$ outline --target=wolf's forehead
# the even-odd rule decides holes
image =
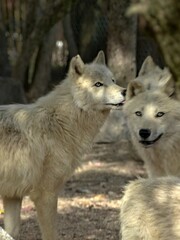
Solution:
[[[98,78],[100,80],[111,79],[113,76],[112,72],[106,67],[107,66],[102,65],[95,64],[93,65],[86,70],[85,69],[84,75],[89,78],[92,78],[95,82]]]
[[[157,110],[158,107],[157,106],[155,103],[148,103],[150,104],[146,104],[144,108],[144,110],[145,114],[150,116],[154,115],[154,114]]]

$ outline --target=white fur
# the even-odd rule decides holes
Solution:
[[[139,72],[138,77],[134,80],[144,84],[145,90],[155,90],[159,89],[160,90],[164,90],[164,86],[165,87],[167,91],[167,95],[172,95],[175,91],[175,83],[171,74],[168,68],[161,69],[160,67],[155,64],[151,56],[148,56],[144,61]],[[167,87],[168,85],[168,89]]]
[[[3,197],[5,210],[5,228],[13,237],[17,238],[20,224],[19,215],[23,196],[29,195],[35,204],[42,233],[43,240],[56,240],[55,224],[58,194],[59,190],[67,179],[71,176],[76,167],[80,165],[82,155],[91,147],[93,140],[109,114],[110,108],[119,109],[121,108],[110,104],[117,104],[124,101],[124,97],[121,93],[125,90],[112,82],[113,76],[109,69],[104,64],[103,59],[104,55],[100,52],[94,62],[90,64],[84,64],[79,55],[74,57],[71,62],[67,78],[49,94],[39,99],[35,103],[27,105],[9,105],[0,107],[0,193]],[[101,88],[94,85],[97,81],[104,84]]]
[[[163,93],[159,92],[143,91],[145,92],[140,93],[128,101],[126,103],[124,109],[125,114],[127,118],[128,126],[132,139],[134,145],[140,156],[145,163],[145,166],[148,173],[149,177],[162,176],[166,176],[171,175],[180,176],[180,147],[180,107],[179,102],[170,98]],[[159,140],[153,144],[148,146],[144,146],[140,141],[142,140],[139,134],[140,129],[150,129],[151,135],[147,139],[148,141],[152,141],[157,138],[161,134],[163,134]],[[161,117],[156,117],[157,112],[161,112],[166,113]],[[135,113],[138,111],[142,112],[142,116],[137,116]]]
[[[139,76],[135,80],[130,82],[127,89],[126,102],[124,109],[124,112],[127,118],[128,127],[132,138],[132,141],[137,151],[144,162],[149,177],[174,175],[180,177],[180,152],[179,148],[180,142],[180,106],[178,101],[171,98],[171,96],[175,90],[174,87],[174,83],[171,75],[167,69],[162,70],[153,63],[152,59],[149,56],[144,62],[140,71]],[[150,130],[150,135],[147,139],[143,139],[140,133],[141,129],[146,129]],[[152,144],[143,146],[142,141],[157,141]],[[158,117],[157,113],[162,113],[165,115]],[[141,116],[137,115],[141,114]]]
[[[126,188],[122,201],[120,213],[120,223],[121,227],[120,234],[120,240],[180,240],[180,179],[173,177],[162,177],[164,178],[159,178],[141,179],[131,182]]]

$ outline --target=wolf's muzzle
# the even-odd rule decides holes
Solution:
[[[140,129],[139,132],[140,137],[143,139],[147,139],[151,134],[151,130],[149,129]]]
[[[128,90],[124,89],[121,93],[125,98],[126,95],[126,91]]]
[[[162,137],[163,133],[161,134],[155,139],[150,141],[144,140],[138,141],[145,146],[149,146],[155,143],[156,142]]]

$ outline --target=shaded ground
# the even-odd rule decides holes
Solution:
[[[133,153],[127,141],[124,140],[118,143],[102,144],[96,144],[89,155],[84,156],[84,164],[65,185],[63,192],[60,193],[58,203],[58,239],[69,240],[118,240],[119,225],[118,221],[119,209],[123,188],[129,181],[134,179],[138,176],[145,176],[143,163],[133,158]],[[41,240],[39,229],[36,220],[36,213],[32,203],[27,196],[23,201],[22,216],[22,223],[20,240]],[[0,217],[0,223],[2,226],[3,211]],[[0,209],[2,209],[2,204],[0,201]]]

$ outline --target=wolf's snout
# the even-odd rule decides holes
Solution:
[[[123,89],[121,93],[125,98],[126,95],[126,89]]]
[[[139,134],[141,138],[146,139],[151,135],[151,130],[149,129],[140,129]]]

